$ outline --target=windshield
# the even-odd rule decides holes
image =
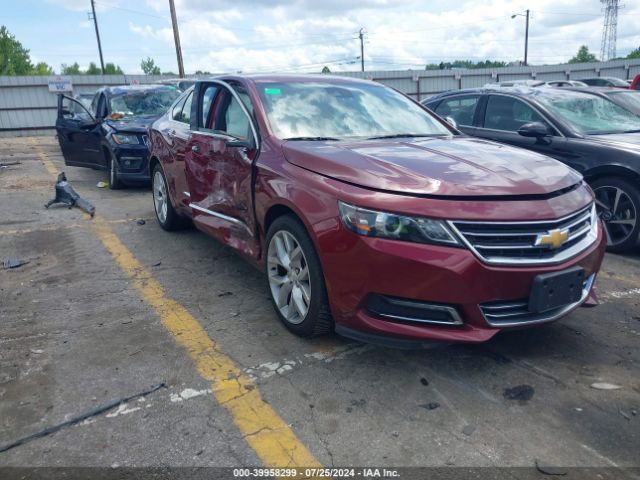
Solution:
[[[623,87],[627,87],[630,85],[627,81],[613,77],[607,77],[606,80],[610,82],[613,86]]]
[[[543,95],[538,95],[537,100],[551,111],[565,120],[582,134],[597,134],[620,133],[640,129],[640,116],[626,110],[607,99],[599,96],[563,90],[561,94],[547,92]]]
[[[117,118],[141,116],[155,116],[163,114],[171,105],[181,93],[178,90],[168,86],[166,89],[144,90],[131,91],[111,97],[110,102],[111,118],[119,117]]]
[[[451,135],[450,131],[417,105],[402,95],[388,88],[378,84],[359,84],[320,82],[301,82],[258,82],[257,86],[271,127],[275,135],[282,139],[327,139],[366,138],[388,136],[418,136]]]

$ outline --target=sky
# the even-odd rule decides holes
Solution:
[[[437,0],[175,0],[186,74],[204,70],[212,73],[251,72],[318,72],[326,65],[333,71],[360,70],[360,30],[364,32],[365,70],[422,70],[427,63],[451,62],[456,59],[518,61],[523,59],[525,16],[510,17],[530,9],[529,64],[550,64],[567,62],[583,43],[599,57],[603,17],[599,0],[473,0],[458,2]],[[4,0],[0,20],[30,52],[33,62],[46,61],[59,73],[61,64],[79,63],[84,69],[91,62],[100,63],[93,24],[89,19],[90,0]],[[168,0],[95,0],[105,62],[117,63],[127,73],[142,73],[140,63],[143,58],[152,57],[163,72],[178,72]],[[640,0],[625,0],[618,16],[617,54],[622,57],[640,45]]]

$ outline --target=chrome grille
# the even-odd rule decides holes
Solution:
[[[497,327],[502,327],[541,323],[555,320],[566,314],[586,300],[595,279],[595,274],[591,274],[583,283],[582,294],[579,301],[571,304],[564,305],[548,311],[535,313],[528,310],[528,299],[490,302],[480,305],[480,309],[485,319],[489,325]]]
[[[597,218],[594,204],[590,206],[566,217],[556,220],[525,222],[481,222],[459,221],[449,222],[454,231],[462,238],[464,242],[481,260],[491,264],[510,264],[517,265],[550,264],[564,261],[582,252],[597,239]],[[566,233],[568,236],[564,242],[556,248],[540,243],[540,239],[549,235],[555,231]]]

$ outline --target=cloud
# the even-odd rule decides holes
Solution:
[[[572,57],[583,43],[599,56],[602,21],[599,2],[595,0],[539,0],[533,5],[527,0],[468,0],[461,5],[442,0],[424,2],[416,0],[361,0],[357,2],[305,0],[221,0],[212,7],[210,0],[176,0],[186,71],[205,70],[214,72],[299,71],[318,71],[326,64],[333,70],[355,70],[359,67],[360,44],[356,34],[362,28],[366,28],[365,59],[367,69],[403,70],[408,68],[423,69],[425,64],[466,59],[516,61],[523,59],[525,18],[511,16],[531,8],[529,39],[529,61],[533,64],[562,63]],[[629,5],[620,11],[618,26],[618,52],[628,51],[640,45],[640,39],[635,24],[640,15],[640,5]],[[135,35],[158,42],[157,48],[166,52],[173,48],[173,37],[170,25],[160,26],[130,24],[130,29]],[[145,0],[150,11],[168,15],[167,0]]]

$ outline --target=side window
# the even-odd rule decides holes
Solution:
[[[219,109],[216,113],[216,119],[215,130],[219,131],[240,139],[247,139],[250,135],[250,128],[249,119],[242,109],[237,100],[232,96],[230,92],[225,91]]]
[[[90,111],[94,116],[97,115],[98,102],[101,95],[100,93],[96,93],[93,98],[92,103],[91,101]]]
[[[172,110],[172,119],[176,121],[180,121],[182,110],[186,100],[186,97],[184,97],[178,101],[174,106]]]
[[[210,128],[212,121],[211,114],[212,116],[212,108],[214,104],[214,100],[219,89],[218,85],[212,85],[207,86],[203,94],[202,99],[202,115],[201,122],[199,127]]]
[[[192,97],[193,97],[192,92],[190,92],[186,99],[186,100],[183,106],[179,121],[188,124],[190,124],[191,115]]]
[[[443,118],[450,117],[454,119],[458,125],[472,126],[475,112],[480,96],[478,95],[472,95],[470,96],[460,96],[442,101],[435,110],[436,113]]]
[[[539,122],[547,125],[547,122],[536,112],[529,106],[520,100],[512,97],[497,95],[490,95],[486,107],[484,128],[499,130],[516,132],[522,125],[533,122]]]
[[[107,112],[106,97],[104,94],[100,94],[99,97],[96,113],[96,117],[99,118],[104,118],[107,116]]]

